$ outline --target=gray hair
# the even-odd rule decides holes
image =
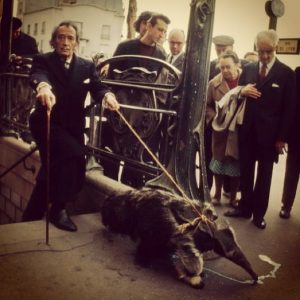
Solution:
[[[275,48],[277,45],[279,41],[279,38],[276,31],[272,29],[268,30],[262,31],[258,33],[255,39],[255,45],[257,46],[259,43],[264,42],[265,42],[271,45]]]
[[[184,30],[175,28],[176,29],[173,29],[169,32],[168,37],[169,38],[174,34],[178,34],[178,33],[182,35],[182,36],[185,41],[185,35]]]

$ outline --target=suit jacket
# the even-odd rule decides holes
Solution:
[[[109,91],[107,87],[102,84],[96,72],[94,63],[74,55],[70,66],[69,71],[65,69],[59,57],[55,52],[34,56],[30,79],[31,86],[35,89],[40,82],[47,82],[52,86],[52,90],[56,97],[56,103],[52,110],[51,117],[51,121],[70,132],[78,134],[83,134],[85,125],[85,119],[84,104],[88,91],[90,91],[94,100],[100,102],[107,91]],[[44,113],[44,109],[38,101],[36,108],[35,114]]]
[[[185,57],[185,53],[183,52],[174,60],[173,60],[171,64],[175,67],[181,71],[182,71],[184,63]],[[168,58],[172,55],[170,54],[169,54],[167,59],[168,61]]]
[[[300,115],[300,67],[295,68],[296,80],[296,107],[293,119],[292,128],[289,135],[288,142],[289,150],[296,151],[300,156],[300,134],[298,130],[299,128],[299,121],[298,119]]]
[[[245,85],[249,83],[256,83],[256,87],[263,95],[258,99],[247,98],[243,123],[240,129],[240,139],[241,143],[249,141],[249,136],[254,133],[259,151],[267,156],[272,157],[272,150],[275,162],[278,157],[275,150],[275,145],[276,141],[286,142],[292,125],[292,118],[295,108],[295,73],[287,66],[282,63],[276,58],[275,63],[262,82],[259,82],[259,62],[251,63],[245,66],[239,81],[239,85]]]

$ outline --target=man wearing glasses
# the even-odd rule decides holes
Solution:
[[[251,63],[245,66],[242,73],[238,84],[243,87],[240,92],[239,99],[246,102],[243,120],[240,125],[239,132],[240,161],[241,173],[241,190],[242,198],[238,208],[225,212],[225,216],[232,217],[240,217],[249,218],[253,217],[253,222],[256,227],[263,229],[267,226],[264,217],[268,206],[270,189],[272,177],[273,163],[278,161],[278,155],[284,153],[287,137],[291,128],[291,123],[296,101],[295,94],[295,74],[289,67],[279,61],[274,54],[279,40],[277,34],[274,30],[268,30],[257,33],[255,43],[259,58],[258,62]],[[255,167],[257,161],[257,170],[255,173]]]

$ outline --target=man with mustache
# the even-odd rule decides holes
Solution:
[[[59,24],[53,31],[50,43],[54,51],[42,55],[38,55],[34,58],[30,77],[31,86],[37,91],[37,105],[30,118],[30,129],[39,150],[42,164],[33,193],[23,216],[23,221],[31,221],[41,219],[46,211],[46,196],[47,134],[46,128],[47,120],[47,111],[51,112],[50,117],[50,200],[52,205],[50,212],[50,222],[60,229],[71,231],[76,231],[77,227],[70,218],[65,208],[66,203],[73,200],[83,185],[85,174],[85,157],[84,136],[85,120],[84,103],[88,90],[96,102],[103,101],[103,105],[112,110],[119,110],[119,105],[113,93],[105,86],[101,82],[96,72],[94,63],[79,57],[74,53],[79,44],[79,33],[76,25],[68,20]]]

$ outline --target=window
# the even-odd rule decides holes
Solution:
[[[30,35],[31,33],[31,28],[30,24],[28,25],[27,26],[27,34]]]
[[[38,31],[38,23],[35,23],[34,26],[34,30],[33,34],[36,35],[37,35]]]
[[[102,25],[101,33],[101,37],[99,37],[103,40],[110,40],[110,29],[111,29],[110,25]]]
[[[46,25],[44,20],[42,23],[41,34],[45,34],[46,29]]]

